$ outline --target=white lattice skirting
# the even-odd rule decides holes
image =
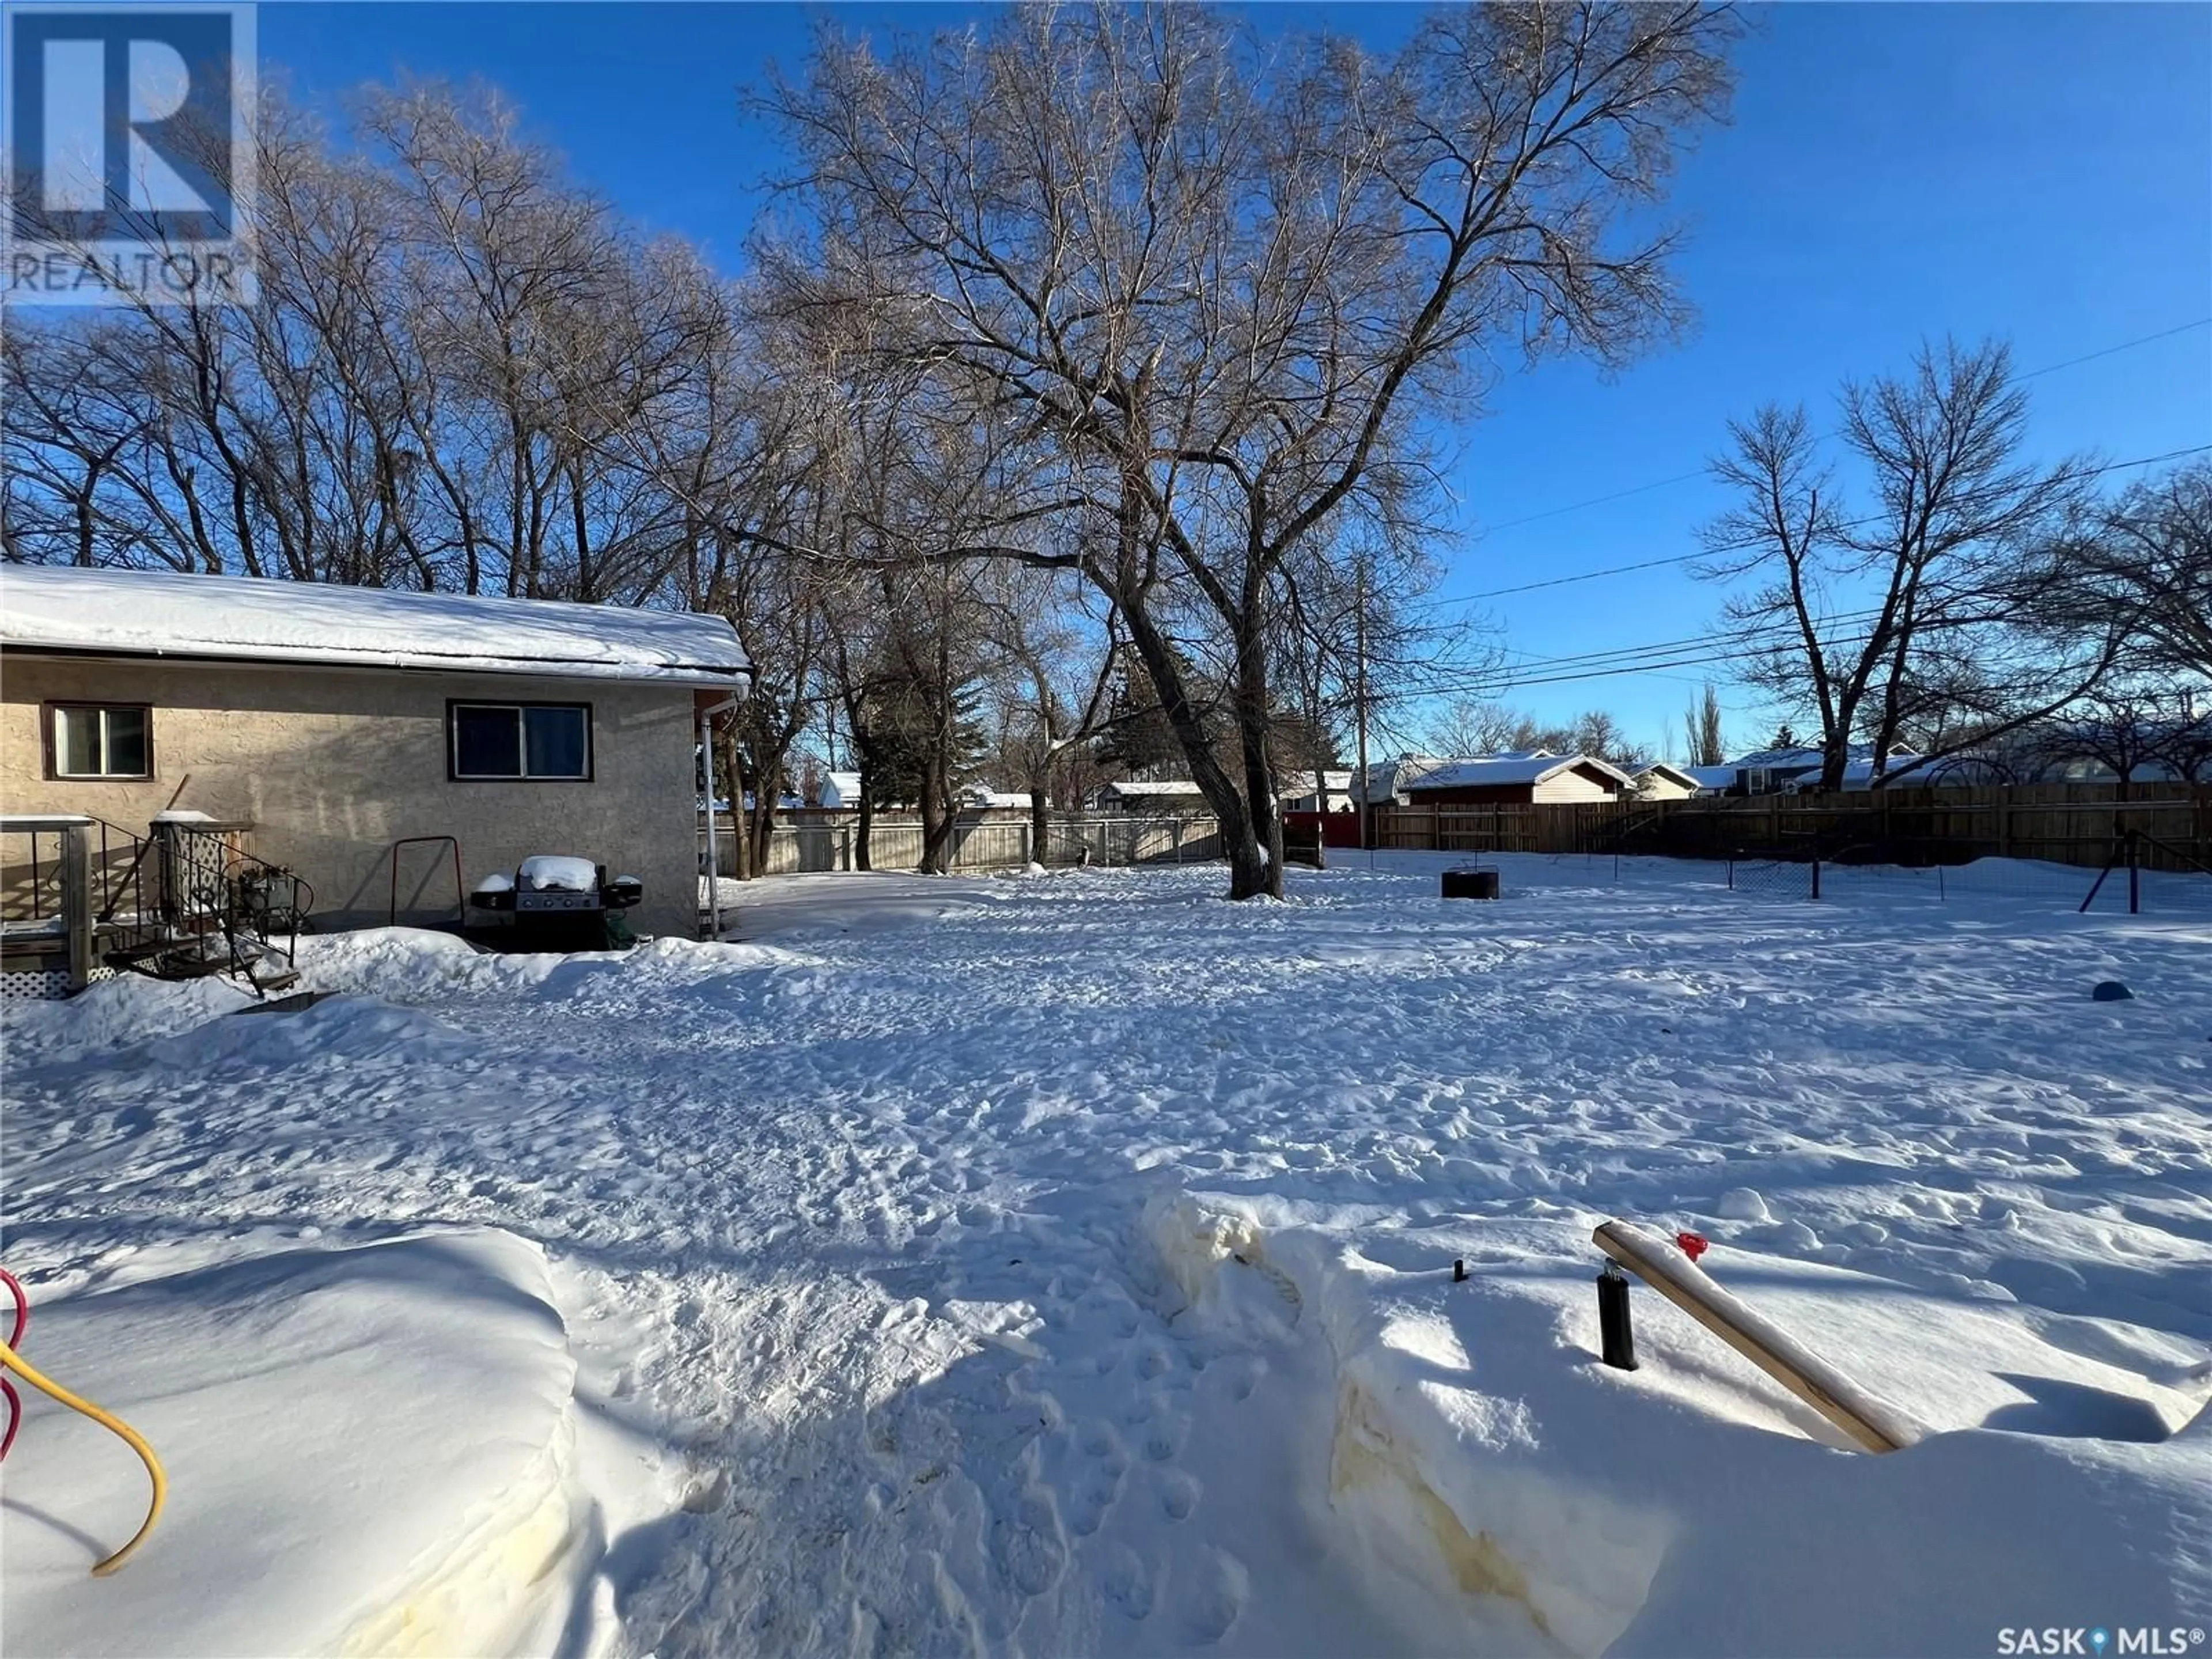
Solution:
[[[0,972],[0,1001],[30,1000],[64,1000],[71,994],[66,967],[45,969],[11,969]],[[116,976],[117,970],[104,966],[93,969],[88,977],[92,983]]]

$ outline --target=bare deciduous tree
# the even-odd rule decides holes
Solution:
[[[2184,678],[2212,690],[2212,462],[2199,460],[2130,487],[2118,497],[2086,511],[2048,544],[2033,594],[2036,613],[2055,631],[2103,630],[2117,625],[2129,635],[2128,666],[2137,673]]]
[[[2042,467],[2022,460],[2027,398],[2011,380],[2008,349],[1994,342],[1973,348],[1923,347],[1907,374],[1846,384],[1840,394],[1843,443],[1869,477],[1874,509],[1854,518],[1803,410],[1770,405],[1729,428],[1734,448],[1714,463],[1715,475],[1737,492],[1741,503],[1708,526],[1706,577],[1756,583],[1727,604],[1726,617],[1741,651],[1741,678],[1779,701],[1818,715],[1822,788],[1840,787],[1856,738],[1885,756],[1912,726],[1942,732],[1930,757],[1972,747],[2048,716],[2094,688],[2118,659],[2122,632],[2115,626],[2059,641],[2022,626],[2031,548],[2081,501],[2082,469],[2071,462]]]
[[[830,234],[863,251],[869,282],[906,317],[905,349],[943,387],[1048,453],[1061,506],[1084,523],[1077,550],[991,550],[1079,571],[1113,604],[1200,787],[1222,823],[1234,897],[1281,891],[1270,647],[1294,561],[1346,543],[1336,532],[1359,518],[1391,529],[1419,518],[1435,488],[1423,421],[1480,405],[1474,367],[1483,349],[1578,350],[1619,362],[1680,317],[1663,270],[1672,239],[1631,233],[1630,211],[1656,197],[1680,135],[1720,112],[1729,86],[1720,53],[1736,25],[1705,7],[1580,5],[1436,12],[1389,60],[1319,35],[1260,52],[1235,21],[1194,7],[1031,9],[881,56],[825,32],[804,81],[779,82],[766,100],[805,156],[805,185]],[[1209,712],[1191,696],[1194,649],[1225,665],[1226,705]],[[1235,736],[1234,763],[1221,760],[1222,726]]]

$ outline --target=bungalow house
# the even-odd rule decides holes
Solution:
[[[1628,775],[1607,763],[1590,757],[1538,754],[1492,757],[1449,762],[1410,782],[1407,790],[1413,805],[1521,805],[1616,800],[1631,784]]]
[[[0,568],[0,798],[12,823],[33,815],[81,815],[129,843],[158,820],[222,834],[226,850],[295,872],[313,891],[300,901],[317,928],[450,921],[482,878],[507,876],[532,855],[565,855],[640,879],[644,896],[630,915],[640,930],[692,938],[699,924],[697,748],[705,720],[746,693],[749,665],[726,620],[687,613],[170,573],[13,565]]]
[[[819,808],[827,811],[857,811],[861,802],[861,788],[860,775],[857,771],[832,771],[823,774],[817,798]]]
[[[1353,810],[1352,773],[1348,769],[1322,769],[1317,787],[1314,770],[1294,770],[1287,774],[1279,787],[1279,808],[1285,812],[1305,813],[1317,812],[1349,813]]]

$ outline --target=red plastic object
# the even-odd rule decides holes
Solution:
[[[1709,1249],[1709,1241],[1702,1236],[1694,1232],[1684,1231],[1677,1233],[1675,1242],[1693,1264]]]
[[[18,1280],[3,1268],[0,1268],[0,1282],[3,1280],[14,1300],[14,1316],[7,1346],[18,1350],[23,1333],[27,1327],[29,1312],[28,1300]],[[9,1412],[5,1431],[0,1431],[0,1461],[3,1461],[15,1441],[21,1414],[21,1400],[5,1375],[0,1373],[0,1399],[4,1399]]]

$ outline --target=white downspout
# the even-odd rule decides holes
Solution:
[[[716,717],[733,711],[740,705],[741,698],[733,696],[699,711],[698,728],[704,777],[704,813],[707,829],[706,876],[708,889],[709,942],[719,942],[722,929],[719,888],[718,836],[713,804],[714,754],[712,744],[712,724]],[[738,823],[738,801],[732,798],[732,811],[733,827]]]

